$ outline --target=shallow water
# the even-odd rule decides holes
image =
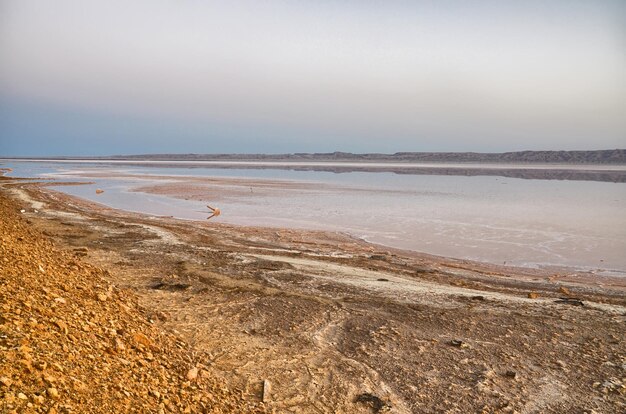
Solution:
[[[206,204],[216,204],[222,211],[219,221],[236,224],[323,229],[346,232],[376,243],[445,256],[524,266],[566,266],[626,274],[626,183],[524,179],[492,176],[419,175],[384,172],[332,172],[239,168],[232,164],[225,168],[217,166],[151,166],[90,163],[10,162],[3,165],[14,168],[13,176],[37,176],[76,181],[96,181],[93,185],[56,187],[61,191],[105,204],[112,207],[158,215],[168,215],[189,219],[206,219]],[[279,180],[310,184],[301,187],[291,185],[276,191],[261,191],[251,180],[250,191],[227,192],[228,183],[216,189],[215,201],[211,201],[211,187],[207,187],[208,202],[176,199],[165,196],[129,191],[135,187],[169,181],[156,175],[173,177],[172,182],[185,177],[214,177]],[[141,178],[114,178],[114,174],[142,174]],[[109,178],[88,178],[105,172]],[[94,193],[97,187],[106,190],[101,196]]]

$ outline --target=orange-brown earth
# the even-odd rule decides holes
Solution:
[[[21,214],[18,205],[2,190],[0,194],[0,413],[66,413],[179,412],[196,413],[265,412],[259,398],[243,398],[240,390],[230,389],[206,369],[207,353],[193,348],[183,339],[150,322],[147,311],[138,305],[136,296],[127,290],[115,287],[107,270],[87,263],[79,257],[86,249],[66,249],[54,243]]]
[[[501,267],[381,248],[334,233],[230,226],[212,222],[194,222],[118,211],[67,196],[35,184],[6,179],[2,190],[2,346],[2,407],[70,406],[75,412],[136,410],[178,412],[194,403],[190,410],[221,409],[231,403],[233,413],[263,408],[280,412],[366,413],[387,411],[401,413],[475,412],[496,413],[620,413],[625,411],[626,353],[625,349],[626,285],[624,279]],[[186,379],[187,371],[195,366],[201,371],[193,382]],[[148,341],[137,340],[134,333],[141,333]],[[41,371],[37,366],[40,359],[47,363]],[[46,380],[45,375],[52,375],[57,383]],[[124,350],[115,348],[119,338]]]

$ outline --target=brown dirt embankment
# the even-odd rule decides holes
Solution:
[[[200,362],[206,359],[203,353],[191,351],[183,340],[152,325],[132,294],[116,288],[106,281],[106,271],[85,263],[70,252],[57,249],[53,243],[19,214],[19,207],[4,194],[0,194],[0,412],[82,413],[161,412],[262,412],[262,404],[243,400],[240,395],[222,385]]]

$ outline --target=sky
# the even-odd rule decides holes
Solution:
[[[0,0],[0,156],[108,155],[150,153],[243,153],[453,151],[501,152],[518,150],[605,149],[626,147],[626,1],[620,0],[367,1],[316,1],[84,0],[68,1]]]

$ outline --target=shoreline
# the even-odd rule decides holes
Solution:
[[[268,234],[279,232],[289,232],[301,238],[315,234],[314,238],[325,241],[334,240],[338,236],[345,243],[359,246],[358,251],[368,251],[401,257],[409,257],[441,266],[469,270],[494,275],[501,275],[505,274],[523,278],[554,280],[590,285],[614,286],[626,290],[626,278],[622,275],[623,271],[606,269],[601,271],[621,273],[618,275],[600,274],[588,269],[561,265],[527,266],[505,265],[484,261],[438,255],[416,250],[400,248],[371,241],[345,231],[277,226],[260,226],[215,222],[207,225],[221,228],[227,228],[245,233],[250,232],[256,232]],[[84,211],[91,210],[105,215],[111,213],[122,216],[126,215],[152,221],[156,220],[167,223],[192,223],[206,228],[207,223],[203,220],[153,215],[138,211],[118,209],[90,200],[77,196],[70,195],[51,188],[59,185],[80,185],[94,183],[59,183],[45,182],[38,185],[45,191],[54,192],[54,196],[59,202],[69,204],[79,208]],[[152,194],[169,195],[167,192],[147,191]],[[138,188],[131,191],[144,192],[143,188]],[[239,182],[240,180],[234,179],[229,181]],[[36,183],[37,179],[32,179],[32,183]]]
[[[504,265],[492,262],[438,255],[416,250],[391,246],[371,241],[345,231],[324,229],[311,229],[295,227],[273,226],[262,226],[217,222],[208,223],[203,220],[154,215],[138,211],[119,209],[102,204],[95,201],[72,195],[50,188],[57,186],[93,184],[95,182],[47,182],[45,178],[38,184],[39,178],[17,178],[17,180],[28,180],[27,185],[33,188],[40,188],[38,196],[54,200],[61,204],[68,204],[84,212],[92,211],[102,215],[128,216],[152,223],[156,221],[166,224],[192,223],[204,227],[215,227],[243,233],[250,232],[269,234],[280,232],[288,232],[300,238],[311,237],[319,241],[335,240],[337,236],[352,249],[357,246],[359,252],[366,251],[416,259],[423,263],[431,263],[435,265],[469,270],[494,275],[511,275],[522,278],[561,281],[591,285],[615,286],[626,291],[626,279],[620,270],[603,269],[602,271],[621,273],[617,275],[609,274],[598,274],[590,269],[562,265],[530,266]],[[149,185],[147,189],[142,187],[131,190],[183,199],[194,199],[193,195],[173,195],[167,191],[161,192]],[[219,182],[246,184],[248,182],[235,178],[213,179]],[[291,181],[267,180],[281,187]],[[184,177],[199,182],[206,182],[206,179],[194,177]],[[168,187],[168,184],[159,184],[154,187]],[[15,177],[4,177],[9,180]],[[205,201],[202,197],[198,201]]]
[[[265,406],[278,412],[303,412],[372,413],[372,408],[358,399],[363,395],[373,396],[397,413],[455,411],[529,413],[586,411],[621,412],[626,405],[622,376],[626,341],[623,325],[626,317],[626,285],[623,278],[595,279],[530,269],[517,269],[431,256],[372,245],[338,233],[239,226],[208,222],[194,223],[115,210],[45,188],[51,183],[32,184],[3,178],[0,192],[7,192],[27,210],[22,215],[61,247],[108,271],[109,282],[136,295],[156,327],[178,334],[196,350],[208,353],[207,369],[231,388],[257,396],[259,382],[267,380],[272,384],[271,397]]]
[[[113,172],[108,174],[97,172],[71,174],[70,178],[81,177],[86,179],[103,178],[157,180],[151,183],[139,183],[128,188],[128,192],[155,195],[183,201],[196,201],[206,203],[212,203],[249,196],[254,187],[254,197],[266,198],[278,196],[286,191],[314,192],[319,191],[345,191],[354,194],[371,192],[368,189],[324,182],[313,182],[295,181],[291,179],[220,177],[201,177],[190,175],[162,175],[134,174]],[[476,263],[499,265],[502,261],[488,255],[488,250],[485,246],[480,250],[471,252],[473,257],[458,257],[445,253],[430,253],[410,245],[409,239],[389,240],[385,243],[385,237],[380,232],[380,228],[364,229],[359,233],[337,224],[324,224],[314,223],[306,218],[295,219],[290,223],[283,218],[267,219],[266,227],[273,229],[282,228],[336,232],[343,232],[357,239],[389,249],[419,253],[443,259],[465,260]],[[603,267],[599,264],[566,263],[544,262],[521,262],[507,259],[511,268],[525,268],[542,270],[546,272],[587,274],[591,277],[626,277],[626,268],[610,267]],[[184,211],[183,215],[177,218],[184,220],[199,221],[200,214]],[[226,219],[228,224],[242,226],[254,226],[249,218],[239,221]],[[385,193],[402,195],[411,191],[397,189],[388,189]],[[141,210],[121,207],[125,210],[141,214]],[[88,197],[89,201],[98,202],[94,197]],[[63,177],[62,173],[53,177]],[[441,245],[442,240],[434,240]]]

